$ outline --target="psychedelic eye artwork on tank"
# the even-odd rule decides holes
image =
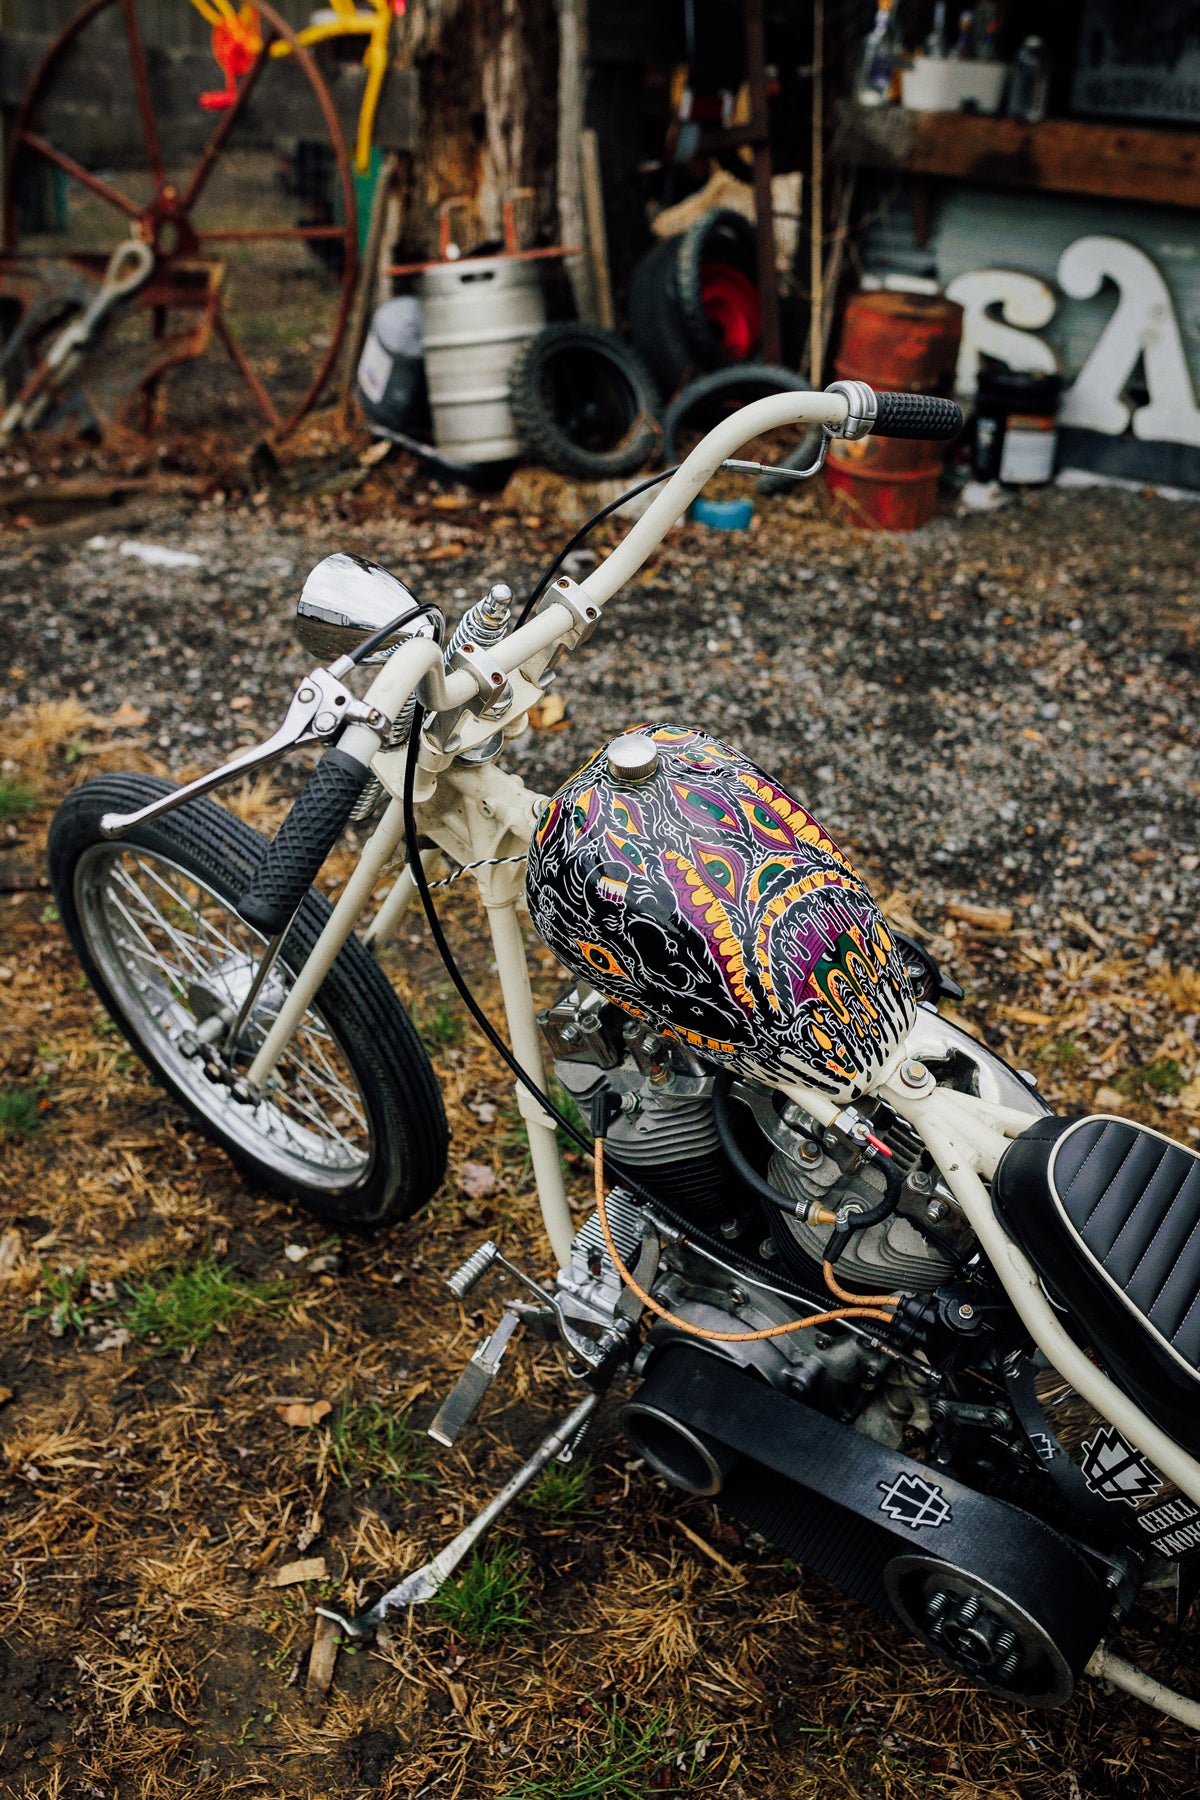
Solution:
[[[909,1034],[915,1015],[914,1000],[898,950],[861,877],[811,814],[762,770],[719,740],[674,724],[635,727],[654,739],[660,754],[655,774],[637,782],[611,773],[602,748],[549,801],[537,823],[528,859],[527,891],[531,914],[542,938],[568,968],[639,1019],[645,1019],[707,1058],[770,1079],[800,1081],[840,1099],[869,1090]]]

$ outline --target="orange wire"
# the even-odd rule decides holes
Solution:
[[[835,1296],[849,1303],[860,1304],[884,1305],[894,1307],[899,1305],[902,1297],[898,1295],[876,1296],[867,1296],[856,1294],[843,1288],[837,1281],[832,1263],[824,1261],[822,1265],[824,1278],[827,1286]]]
[[[747,1342],[777,1337],[808,1328],[851,1318],[872,1318],[887,1324],[892,1323],[892,1314],[869,1306],[854,1306],[824,1312],[764,1329],[741,1332],[722,1332],[695,1325],[664,1308],[638,1283],[621,1258],[614,1241],[607,1216],[603,1162],[603,1139],[596,1138],[594,1145],[595,1196],[598,1217],[607,1251],[621,1279],[652,1313],[690,1335],[703,1339],[720,1342]],[[898,1304],[889,1296],[879,1304]]]

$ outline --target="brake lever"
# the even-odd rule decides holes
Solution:
[[[136,827],[156,819],[236,777],[273,763],[296,747],[331,741],[348,721],[364,723],[381,733],[391,724],[380,711],[357,699],[338,677],[354,665],[346,658],[340,658],[330,669],[316,668],[300,682],[281,727],[268,740],[130,814],[107,813],[101,817],[99,828],[102,838],[117,839]]]

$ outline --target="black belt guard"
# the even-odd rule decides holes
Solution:
[[[905,1626],[937,1653],[990,1688],[1020,1703],[1046,1706],[1064,1703],[1113,1617],[1116,1577],[1060,1532],[1017,1506],[995,1499],[823,1415],[707,1351],[676,1345],[656,1358],[637,1397],[739,1455],[725,1477],[720,1502],[745,1524],[886,1618]]]

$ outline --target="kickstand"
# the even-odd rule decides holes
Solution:
[[[433,1597],[494,1520],[529,1485],[550,1461],[575,1442],[600,1402],[600,1394],[590,1392],[542,1442],[526,1462],[476,1516],[437,1556],[389,1590],[369,1609],[351,1619],[330,1608],[318,1606],[316,1612],[340,1625],[352,1638],[363,1639],[383,1623],[389,1611],[420,1605]]]

